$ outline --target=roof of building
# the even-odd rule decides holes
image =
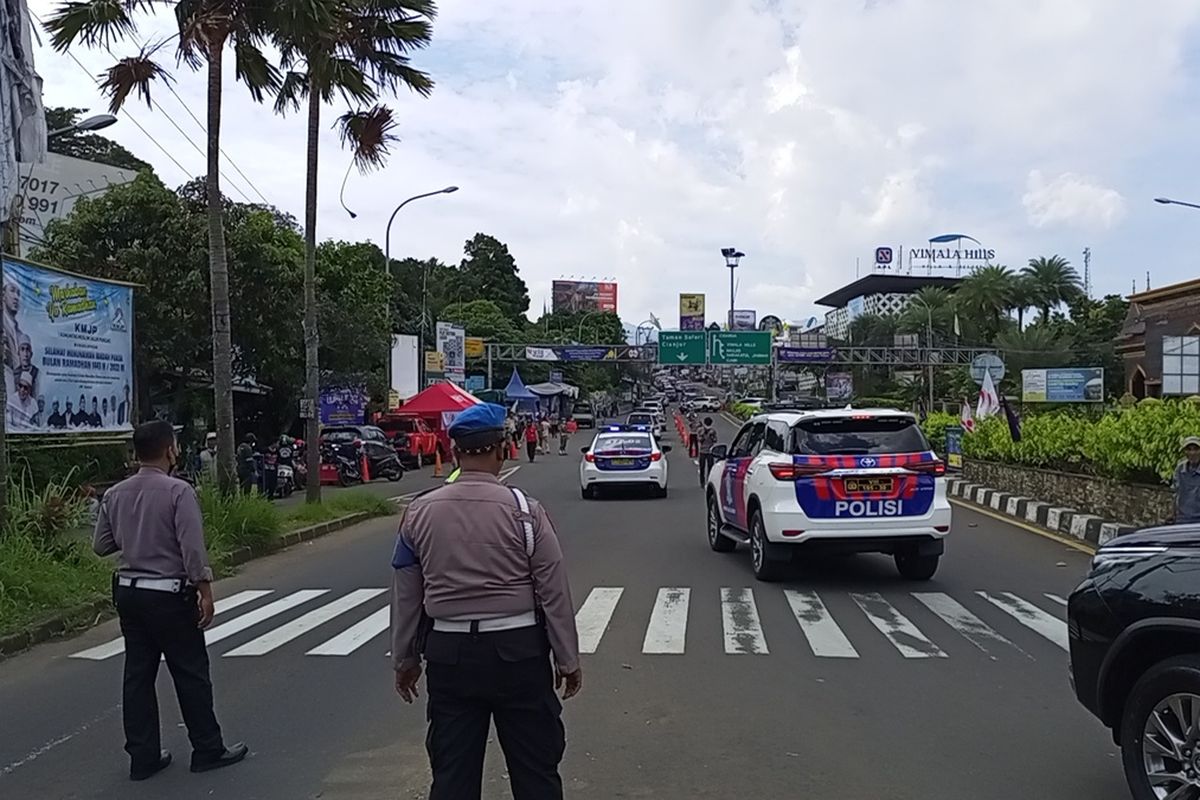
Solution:
[[[815,301],[819,305],[835,308],[843,307],[856,297],[878,294],[905,294],[914,293],[927,286],[955,289],[963,279],[955,277],[888,274],[870,274],[840,288]]]
[[[1188,295],[1200,295],[1200,278],[1128,295],[1130,302],[1141,304],[1151,303]]]

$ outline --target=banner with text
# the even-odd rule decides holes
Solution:
[[[617,284],[612,282],[572,281],[574,280],[554,280],[552,284],[552,311],[556,313],[561,312],[617,312]]]
[[[1022,402],[1047,402],[1056,403],[1079,402],[1101,402],[1104,398],[1104,369],[1100,367],[1083,367],[1079,368],[1061,368],[1022,370]]]
[[[436,327],[437,352],[442,354],[444,361],[444,373],[446,378],[461,385],[465,380],[466,338],[464,329],[451,323],[438,321]]]
[[[833,402],[849,401],[853,396],[854,390],[853,373],[831,373],[825,375],[826,399]]]
[[[679,314],[680,322],[679,327],[681,331],[689,331],[704,330],[706,313],[705,304],[706,294],[692,293],[680,293],[679,298]]]
[[[133,290],[130,285],[76,276],[21,261],[4,259],[2,272],[3,372],[7,394],[5,417],[6,431],[13,433],[114,432],[132,430],[133,369],[132,364]]]
[[[321,390],[319,397],[319,418],[322,425],[358,425],[364,422],[367,405],[367,395],[364,386],[352,386],[350,387],[330,387]]]

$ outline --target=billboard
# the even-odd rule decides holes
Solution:
[[[4,259],[1,313],[3,320],[3,376],[7,393],[5,428],[10,433],[112,432],[132,430],[133,402],[133,288],[126,284],[87,278],[20,261]]]
[[[836,373],[830,372],[825,375],[826,400],[837,402],[848,401],[853,397],[853,373]]]
[[[752,331],[756,330],[757,315],[755,310],[735,310],[731,311],[732,317],[730,329],[736,331]]]
[[[552,284],[552,312],[617,312],[617,284],[610,282],[594,282],[563,280],[554,280]]]
[[[420,391],[419,373],[420,369],[418,336],[396,335],[393,339],[393,344],[391,354],[390,387],[396,394],[398,399],[406,399]]]
[[[35,164],[19,163],[19,179],[14,218],[19,224],[18,235],[19,252],[26,256],[33,247],[42,245],[45,226],[51,221],[67,217],[79,198],[95,198],[114,186],[131,182],[136,176],[136,172],[86,160],[47,152],[44,162]]]
[[[319,418],[322,425],[358,425],[364,422],[368,398],[364,386],[352,386],[348,387],[329,387],[321,390],[319,397]]]
[[[465,380],[465,331],[462,327],[446,322],[439,321],[436,325],[436,349],[443,357],[443,371],[446,378],[456,383],[462,384]]]
[[[1027,402],[1045,402],[1058,403],[1081,402],[1101,402],[1104,398],[1104,369],[1100,367],[1077,368],[1040,369],[1022,370],[1022,401]]]
[[[705,330],[705,295],[694,293],[680,293],[679,298],[679,330],[688,331]]]

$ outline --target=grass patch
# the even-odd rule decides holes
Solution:
[[[319,504],[304,504],[287,509],[284,513],[286,528],[292,530],[358,513],[365,513],[371,516],[384,516],[397,513],[395,502],[363,490],[353,490],[334,494]]]
[[[0,543],[0,635],[11,633],[56,612],[105,597],[110,590],[111,566],[93,555],[88,544],[82,541],[63,543],[52,549],[27,536],[7,536]]]

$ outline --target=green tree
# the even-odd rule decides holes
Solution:
[[[897,328],[900,333],[918,333],[924,338],[928,328],[932,327],[935,337],[948,338],[953,335],[956,312],[952,301],[953,295],[942,287],[924,287],[913,295],[912,299],[898,317]]]
[[[306,395],[315,408],[320,384],[319,345],[319,313],[316,295],[317,219],[320,121],[321,107],[339,95],[353,108],[337,120],[342,142],[351,146],[354,162],[362,171],[383,166],[395,126],[391,109],[375,104],[381,93],[392,92],[401,84],[426,97],[434,86],[428,75],[411,67],[407,53],[429,45],[436,8],[432,0],[373,0],[367,4],[356,0],[286,0],[276,4],[272,37],[279,50],[285,74],[275,107],[280,113],[307,105],[304,326]],[[321,457],[315,447],[308,452],[309,474],[317,474]],[[320,481],[309,481],[306,493],[309,502],[320,501]],[[313,442],[319,437],[319,418],[308,419],[306,437]]]
[[[152,170],[151,166],[111,139],[95,133],[70,130],[50,138],[47,143],[50,152],[135,171]],[[85,113],[85,109],[75,108],[54,107],[46,109],[47,128],[52,131],[66,129],[79,122]]]
[[[1082,282],[1077,272],[1066,259],[1056,255],[1048,258],[1044,257],[1030,259],[1028,264],[1021,272],[1028,284],[1031,303],[1040,309],[1042,323],[1048,323],[1051,311],[1061,304],[1070,302],[1082,294]]]
[[[851,322],[849,326],[849,339],[852,346],[892,347],[894,343],[894,337],[899,329],[899,318],[892,316],[873,314],[863,314]]]
[[[1027,275],[1023,273],[1014,276],[1009,311],[1015,311],[1017,315],[1017,329],[1024,329],[1025,315],[1029,308],[1037,303],[1038,295],[1034,286]]]
[[[515,260],[504,243],[489,235],[478,233],[464,247],[465,257],[459,267],[459,292],[455,299],[459,301],[478,298],[492,300],[511,320],[520,321],[529,309],[530,301],[527,285],[519,276]]]
[[[439,316],[441,320],[461,325],[469,336],[480,337],[503,343],[510,343],[519,341],[517,328],[494,301],[487,299],[481,299],[462,303],[453,303],[443,308]]]
[[[1004,266],[989,265],[981,268],[965,279],[955,293],[955,301],[961,318],[973,320],[974,326],[986,340],[990,341],[1006,327],[1007,312],[1015,306],[1016,284],[1014,274],[1010,269]]]
[[[1022,330],[1010,329],[997,336],[994,344],[1003,354],[1006,367],[1005,385],[1010,389],[1020,390],[1022,370],[1050,368],[1068,366],[1073,363],[1072,342],[1069,337],[1046,326],[1036,325]]]
[[[212,324],[214,405],[218,440],[218,479],[226,491],[234,485],[233,357],[228,269],[220,183],[220,147],[224,52],[229,44],[235,52],[235,78],[246,86],[254,100],[261,100],[280,86],[280,76],[261,50],[267,33],[272,4],[221,0],[183,0],[171,3],[177,24],[176,44],[179,59],[193,69],[207,68],[207,165],[206,184]],[[162,4],[107,0],[78,0],[60,5],[46,23],[54,49],[63,53],[75,42],[108,48],[111,43],[137,34],[135,12],[155,13]],[[150,102],[152,82],[168,79],[167,71],[153,59],[155,48],[143,47],[137,55],[124,57],[106,71],[100,89],[110,97],[110,109],[116,112],[133,92]]]
[[[373,243],[363,242],[325,241],[318,247],[316,264],[320,302],[320,327],[322,331],[320,361],[327,367],[321,371],[323,380],[332,385],[365,379],[383,389],[381,367],[389,356],[391,344],[387,299],[392,284],[385,270],[383,252]]]

